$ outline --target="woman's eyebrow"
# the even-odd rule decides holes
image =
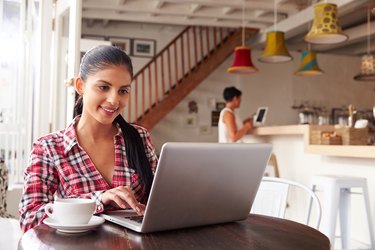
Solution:
[[[109,82],[108,81],[99,79],[98,81],[97,79],[97,83],[104,83],[110,85],[110,86],[114,85]],[[129,84],[125,84],[119,87],[122,88],[127,88],[131,87],[131,83]]]

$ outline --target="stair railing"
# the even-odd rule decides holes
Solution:
[[[161,100],[178,88],[185,77],[198,68],[203,61],[209,58],[210,54],[214,52],[236,29],[230,28],[202,27],[188,26],[158,53],[134,76],[134,80],[132,87],[130,100],[125,112],[128,121],[133,122],[137,122],[155,107],[156,107]]]

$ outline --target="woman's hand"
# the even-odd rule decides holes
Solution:
[[[244,125],[248,130],[252,128],[253,128],[253,119],[251,118],[247,118],[246,120],[245,118]]]
[[[128,186],[121,186],[105,191],[102,195],[102,203],[106,205],[112,205],[112,206],[125,209],[126,208],[131,208],[136,211],[138,215],[143,215],[145,210],[145,205],[142,204],[137,201],[130,187]]]

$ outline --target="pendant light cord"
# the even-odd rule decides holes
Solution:
[[[245,1],[247,0],[243,0],[242,9],[242,46],[245,46]]]
[[[277,31],[277,0],[274,0],[274,31]]]
[[[370,12],[370,7],[368,8],[367,19],[367,34],[368,32],[367,41],[367,51],[369,56],[370,54],[370,31],[371,33],[370,26],[370,18],[371,20],[370,16],[371,10]]]

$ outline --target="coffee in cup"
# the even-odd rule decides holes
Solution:
[[[45,206],[45,213],[51,218],[58,222],[62,225],[74,225],[87,224],[92,217],[94,213],[96,208],[96,204],[94,200],[89,199],[77,198],[65,198],[54,201],[54,204],[50,203]]]

